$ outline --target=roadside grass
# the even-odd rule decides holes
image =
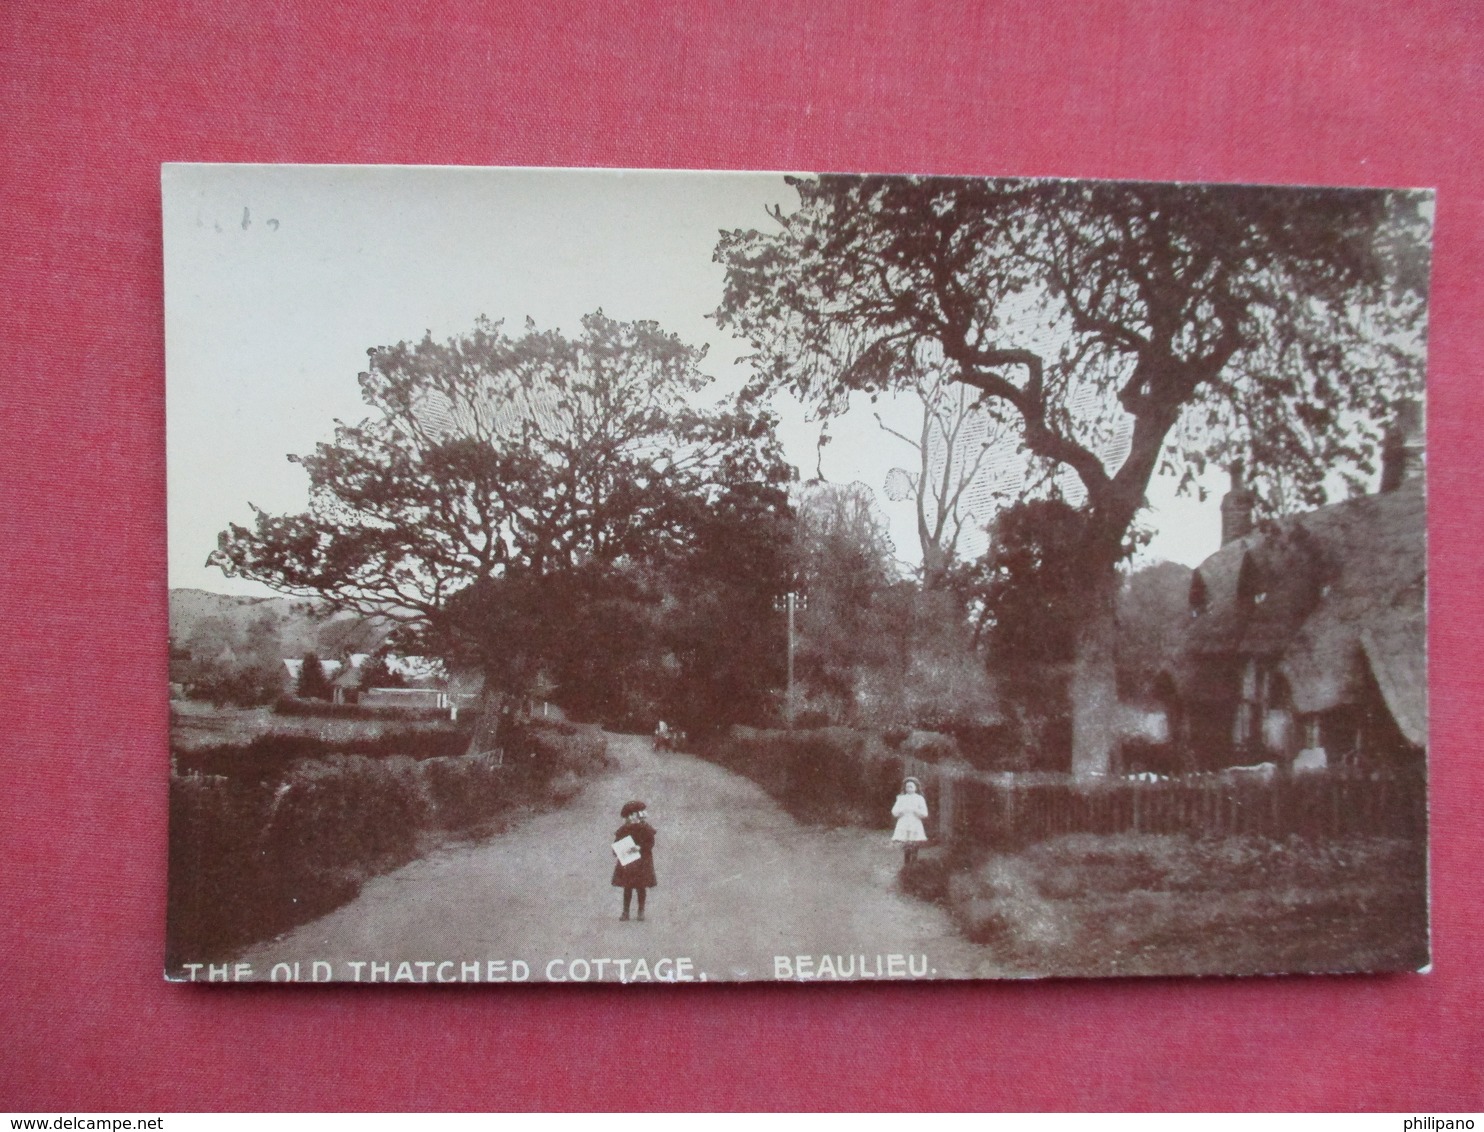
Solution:
[[[1019,853],[985,855],[946,878],[946,901],[970,939],[994,946],[997,956],[1024,975],[1107,975],[1252,974],[1274,972],[1344,972],[1415,969],[1427,963],[1426,849],[1408,840],[1360,836],[1319,842],[1294,838],[1278,841],[1252,836],[1202,839],[1184,835],[1075,835],[1053,838]]]

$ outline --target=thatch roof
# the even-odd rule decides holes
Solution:
[[[1361,640],[1378,686],[1400,729],[1409,741],[1419,746],[1426,746],[1428,724],[1425,583],[1419,579],[1414,591],[1409,591],[1401,604],[1378,617],[1361,632]]]
[[[1197,568],[1206,606],[1192,621],[1176,676],[1187,695],[1209,699],[1200,674],[1221,658],[1252,657],[1276,661],[1290,683],[1295,709],[1303,713],[1323,711],[1355,699],[1368,667],[1401,730],[1412,743],[1426,744],[1426,547],[1425,500],[1421,478],[1413,478],[1391,492],[1350,500],[1276,522],[1219,550]]]
[[[1292,519],[1228,544],[1198,567],[1191,587],[1204,586],[1204,606],[1192,620],[1185,647],[1198,653],[1268,655],[1282,652],[1302,622],[1314,608],[1323,589],[1336,572],[1336,565],[1325,544],[1300,522]]]

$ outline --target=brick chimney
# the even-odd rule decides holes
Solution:
[[[1253,515],[1256,495],[1245,485],[1245,467],[1243,461],[1234,461],[1230,468],[1231,488],[1223,498],[1220,506],[1222,519],[1222,546],[1248,535],[1253,529]]]
[[[1398,402],[1395,416],[1385,432],[1382,443],[1381,461],[1382,465],[1380,491],[1384,493],[1396,490],[1403,482],[1422,473],[1424,465],[1425,439],[1425,428],[1422,402],[1415,399],[1406,399]]]

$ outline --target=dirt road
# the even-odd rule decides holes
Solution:
[[[484,843],[449,846],[366,884],[357,900],[243,956],[258,978],[423,982],[487,981],[508,978],[560,981],[741,980],[783,977],[969,977],[999,973],[988,950],[959,937],[944,910],[899,893],[896,880],[900,857],[884,831],[815,828],[797,823],[754,783],[688,754],[652,752],[648,739],[613,735],[609,749],[617,764],[562,809],[532,817]],[[658,834],[655,856],[659,886],[650,892],[646,922],[620,922],[620,890],[610,887],[612,859],[608,846],[623,801],[645,799]]]

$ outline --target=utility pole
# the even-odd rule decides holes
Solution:
[[[787,728],[792,729],[794,722],[795,696],[794,687],[795,627],[796,593],[790,590],[786,596],[787,626],[787,672],[786,717]]]
[[[774,596],[773,607],[786,613],[787,672],[784,710],[785,726],[789,729],[793,728],[796,712],[795,660],[797,631],[796,626],[796,616],[798,609],[807,608],[807,598],[794,589],[780,597]],[[791,580],[791,584],[796,584],[796,580]]]

